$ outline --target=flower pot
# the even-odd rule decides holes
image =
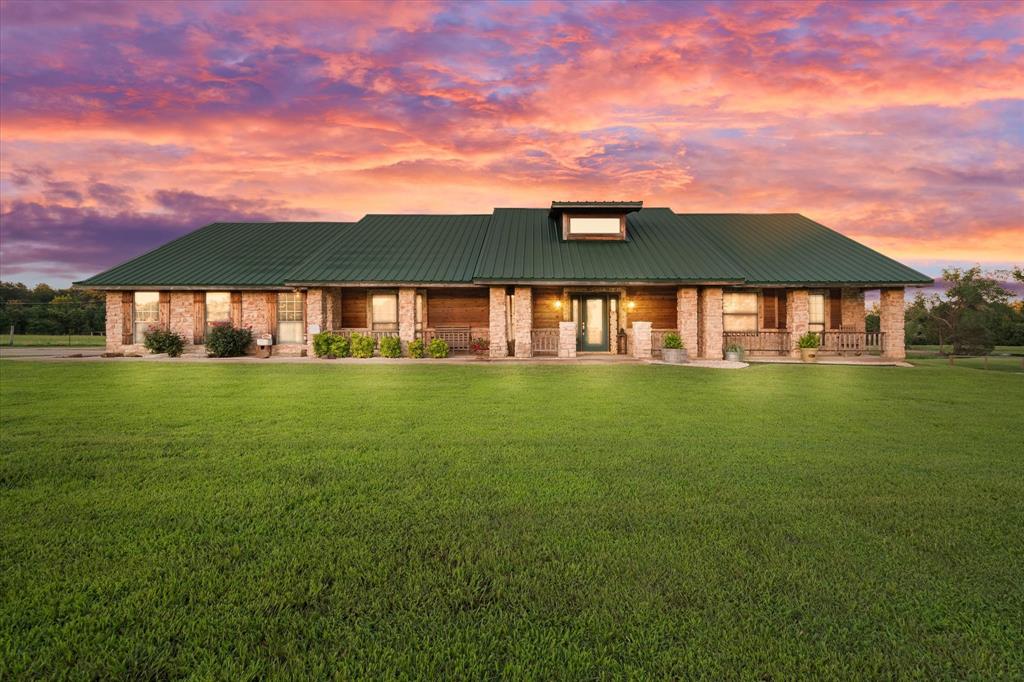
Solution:
[[[666,362],[672,364],[682,364],[688,361],[686,349],[672,348],[662,348],[662,359]]]
[[[800,348],[801,357],[802,361],[810,363],[816,362],[816,360],[818,349],[816,348]]]
[[[741,352],[737,351],[727,351],[725,354],[725,360],[732,362],[741,362],[742,360]]]

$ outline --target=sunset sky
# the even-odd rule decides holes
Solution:
[[[1024,3],[965,3],[470,3],[158,2],[3,2],[0,29],[0,142],[1,278],[66,285],[211,221],[353,219],[368,213],[490,212],[494,206],[546,206],[553,199],[635,199],[684,212],[800,212],[933,275],[945,264],[1024,264]]]

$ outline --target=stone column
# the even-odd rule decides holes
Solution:
[[[723,290],[718,287],[705,287],[699,291],[699,313],[701,321],[701,344],[705,358],[719,360],[723,358]]]
[[[800,351],[798,345],[799,338],[808,332],[809,320],[809,310],[808,291],[803,289],[795,289],[787,292],[787,327],[790,334],[790,357],[800,358]]]
[[[398,308],[399,338],[401,342],[402,352],[407,353],[409,344],[415,339],[415,312],[416,292],[414,288],[400,288],[398,295]]]
[[[684,345],[692,357],[696,357],[698,346],[698,302],[697,289],[693,287],[678,287],[677,292],[677,328]]]
[[[576,358],[576,323],[572,321],[560,321],[559,326],[558,358]]]
[[[506,298],[505,287],[490,287],[489,294],[489,356],[493,358],[502,358],[508,356],[508,351],[506,321]]]
[[[106,352],[121,352],[124,330],[124,315],[131,315],[131,311],[122,310],[122,291],[107,291],[106,296],[105,316]]]
[[[515,297],[514,322],[515,356],[519,358],[527,358],[532,357],[532,318],[533,314],[532,297],[532,287],[516,287],[514,293]]]
[[[323,289],[308,289],[306,296],[306,313],[305,317],[306,329],[304,330],[306,337],[307,355],[311,357],[314,355],[313,344],[313,336],[325,330],[325,293]]]
[[[648,359],[652,357],[652,323],[648,321],[632,321],[633,339],[633,354],[636,359]]]
[[[906,358],[905,345],[905,300],[904,287],[880,289],[880,330],[883,334],[882,343],[882,357],[895,360],[902,360]]]
[[[842,293],[841,305],[842,307],[842,324],[843,328],[863,333],[866,329],[866,311],[863,290],[847,288],[843,288]]]

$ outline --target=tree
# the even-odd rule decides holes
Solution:
[[[943,277],[949,284],[944,300],[931,307],[931,316],[937,326],[941,346],[943,336],[952,342],[954,354],[974,354],[991,352],[995,344],[994,323],[1000,310],[1005,310],[1011,295],[994,277],[982,273],[979,265],[968,269],[953,268],[943,269]]]
[[[939,336],[936,326],[936,321],[932,316],[932,309],[938,302],[938,296],[926,297],[922,292],[917,292],[912,302],[905,310],[905,341],[907,345],[916,345],[935,344],[939,343]]]

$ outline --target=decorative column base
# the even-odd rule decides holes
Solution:
[[[650,359],[652,356],[652,323],[648,321],[632,321],[633,339],[633,354],[636,359]]]
[[[559,324],[558,358],[576,358],[576,323],[572,321],[562,321]]]
[[[506,295],[504,287],[491,287],[489,291],[489,358],[503,358],[508,356]]]

